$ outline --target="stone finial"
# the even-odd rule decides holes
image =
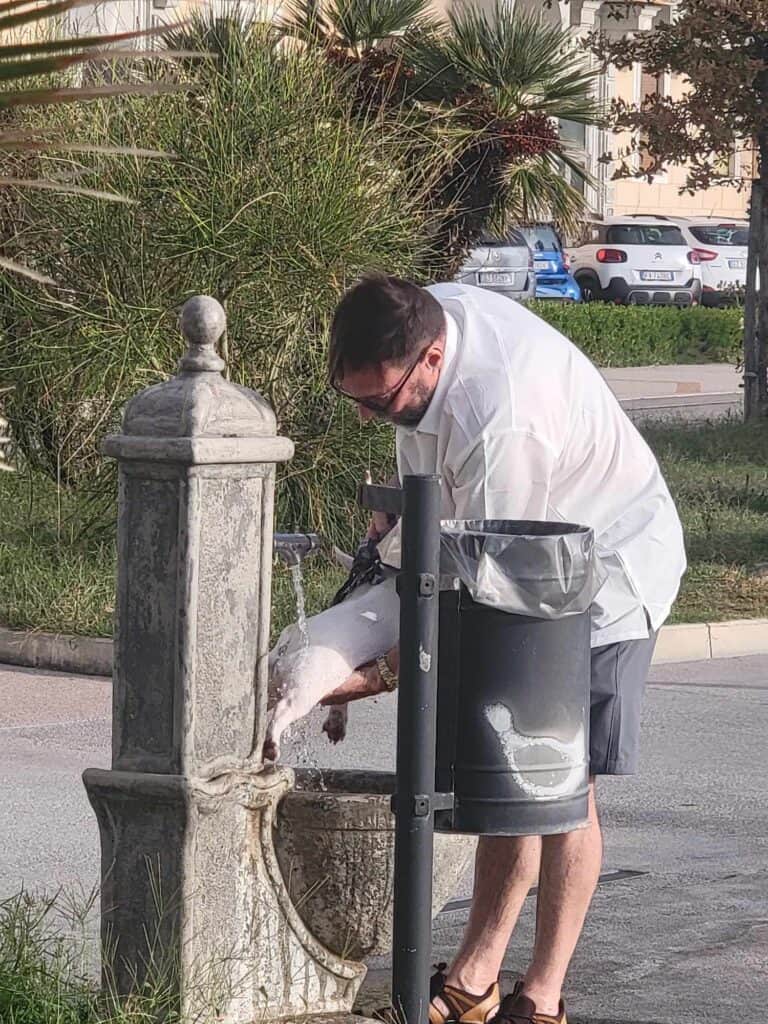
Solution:
[[[246,461],[278,462],[291,457],[293,448],[290,442],[276,437],[277,426],[274,412],[262,396],[250,389],[226,380],[221,373],[226,364],[216,353],[215,345],[227,327],[225,311],[217,300],[211,296],[201,295],[189,299],[181,310],[180,327],[187,344],[187,352],[179,361],[177,375],[140,392],[127,403],[123,419],[122,436],[106,438],[103,447],[104,454],[134,458],[149,456],[150,450],[144,442],[137,447],[129,438],[153,438],[153,457],[174,460],[181,457],[178,445],[173,445],[162,454],[164,439],[188,438],[201,439],[226,439],[227,456],[220,446],[204,455],[198,444],[194,458],[188,445],[183,461],[194,460],[232,462],[236,455]],[[275,440],[262,449],[259,458],[252,445],[247,458],[240,450],[243,438],[269,438]],[[129,447],[135,454],[128,455]]]
[[[200,295],[188,299],[181,310],[180,327],[189,348],[178,364],[181,372],[221,372],[225,367],[225,363],[216,352],[216,345],[226,329],[226,314],[220,303],[212,296]]]

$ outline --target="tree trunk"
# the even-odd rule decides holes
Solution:
[[[759,140],[760,177],[753,180],[750,207],[750,230],[744,316],[744,414],[746,421],[768,415],[768,289],[765,285],[768,281],[768,133],[761,133]]]
[[[758,259],[758,240],[760,232],[759,224],[761,207],[761,184],[759,179],[753,179],[750,197],[750,217],[749,240],[745,292],[743,333],[744,391],[744,419],[749,420],[757,415],[758,402],[757,393],[758,338],[757,333],[757,307],[756,274]]]

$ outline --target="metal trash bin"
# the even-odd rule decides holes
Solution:
[[[590,640],[590,606],[606,576],[595,557],[592,530],[563,522],[476,521],[443,521],[441,535],[441,578],[438,671],[436,793],[454,793],[453,808],[435,812],[437,831],[497,835],[552,834],[573,830],[584,824],[588,816]]]

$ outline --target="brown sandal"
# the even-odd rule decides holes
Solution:
[[[433,975],[430,984],[429,1024],[485,1024],[496,1015],[501,1000],[498,982],[494,982],[485,993],[479,996],[446,984],[445,964],[439,964],[437,968],[437,973]],[[434,1002],[438,997],[449,1012],[446,1013]]]
[[[558,1015],[549,1015],[538,1012],[534,1003],[523,993],[523,981],[518,981],[512,993],[503,1000],[493,1024],[567,1024],[567,1020],[563,1000],[560,1001]]]
[[[483,996],[477,996],[455,987],[446,985],[445,963],[436,965],[436,973],[430,978],[429,1024],[484,1024],[488,1024],[498,1011],[501,1000],[498,982],[494,983]],[[373,1014],[373,1018],[386,1024],[399,1024],[398,1017],[393,1008],[376,1010]],[[434,1002],[435,998],[440,998],[448,1010],[447,1016]]]

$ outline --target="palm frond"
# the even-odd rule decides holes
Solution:
[[[425,17],[429,6],[429,0],[334,0],[329,15],[347,47],[355,49],[372,47],[396,35],[404,33],[414,22]]]
[[[576,231],[583,220],[587,210],[585,196],[567,181],[563,174],[563,168],[556,154],[544,154],[524,163],[509,167],[504,176],[504,180],[492,213],[491,225],[494,230],[503,231],[514,223],[528,223],[551,219],[567,233]]]
[[[51,3],[36,4],[34,0],[30,0],[26,3],[13,3],[9,5],[0,5],[0,32],[27,27],[41,21],[50,21],[79,6],[85,6],[84,0],[57,0]],[[13,8],[17,13],[2,13]]]
[[[134,201],[117,193],[94,189],[49,179],[33,179],[13,177],[0,177],[0,188],[7,187],[43,190],[86,197],[99,200],[127,203],[133,203]]]
[[[75,87],[57,84],[43,87],[36,84],[40,79],[87,62],[115,63],[156,56],[155,51],[141,50],[132,45],[138,40],[165,35],[168,30],[164,26],[138,31],[102,34],[76,38],[56,35],[60,17],[73,9],[85,5],[82,0],[6,0],[0,4],[0,32],[4,41],[0,44],[0,110],[9,111],[24,107],[44,107],[122,95],[149,96],[178,89],[178,82],[127,82]],[[0,130],[0,150],[9,155],[15,151],[44,152],[49,149],[67,152],[118,154],[117,148],[79,144],[75,141],[50,140],[22,126]],[[0,177],[0,189],[30,189],[75,195],[101,201],[128,203],[132,201],[115,192],[42,177],[30,177],[26,174],[13,175],[4,167],[6,173]],[[53,284],[51,278],[4,256],[0,261],[0,269],[45,284]],[[120,147],[119,155],[157,157],[157,152]],[[41,36],[46,24],[55,30],[52,38]],[[32,88],[17,87],[22,82],[35,84]]]
[[[438,104],[446,102],[452,104],[460,94],[466,91],[467,81],[465,76],[452,60],[448,52],[448,40],[445,26],[418,24],[407,31],[402,41],[401,46],[404,58],[415,73],[410,92],[420,102]]]
[[[39,55],[64,53],[76,50],[100,49],[120,43],[134,41],[160,35],[167,36],[169,30],[165,27],[160,26],[147,29],[92,36],[65,37],[26,42],[7,42],[0,45],[0,59],[32,58]],[[28,4],[28,0],[22,1]]]
[[[330,46],[337,37],[337,33],[330,19],[325,15],[326,5],[321,5],[314,0],[291,0],[283,7],[283,13],[275,25],[279,34],[297,39],[309,46]]]
[[[545,23],[540,16],[521,11],[508,0],[497,0],[490,10],[467,4],[449,13],[447,30],[427,37],[413,36],[406,41],[419,75],[419,84],[432,99],[436,83],[449,82],[453,95],[482,96],[496,117],[513,119],[523,113],[536,113],[559,119],[566,119],[591,124],[599,117],[599,107],[593,93],[598,71],[590,67],[587,56],[577,49],[567,30]]]
[[[247,47],[254,33],[259,32],[262,44],[268,34],[264,25],[251,14],[239,10],[234,14],[218,16],[212,15],[204,10],[196,10],[183,23],[167,28],[164,33],[163,46],[166,51],[187,50],[219,60],[231,56]]]
[[[279,24],[279,30],[312,45],[337,46],[359,54],[397,36],[404,34],[413,24],[426,19],[430,4],[429,0],[334,0],[321,6],[316,0],[291,0],[286,9],[286,14]]]
[[[60,152],[78,154],[94,154],[110,156],[126,156],[151,159],[164,158],[173,158],[173,153],[138,147],[101,145],[86,143],[69,142],[53,137],[36,138],[25,132],[0,132],[0,150],[24,151],[45,153],[50,152]]]
[[[157,55],[155,50],[137,50],[133,48],[125,50],[105,48],[83,52],[47,55],[34,59],[20,59],[13,61],[0,61],[0,82],[9,80],[16,81],[22,77],[33,77],[63,71],[87,62],[113,63],[119,61],[135,61],[148,58],[155,58]],[[200,55],[187,51],[163,51],[164,58],[195,57]]]
[[[37,283],[50,286],[56,284],[51,278],[15,261],[0,256],[0,269],[25,277]]]
[[[66,103],[75,103],[124,95],[139,96],[150,96],[179,90],[176,83],[157,83],[146,84],[125,83],[97,86],[51,88],[5,93],[0,93],[0,109],[9,109],[27,106],[40,107]],[[193,87],[186,85],[187,90]]]

